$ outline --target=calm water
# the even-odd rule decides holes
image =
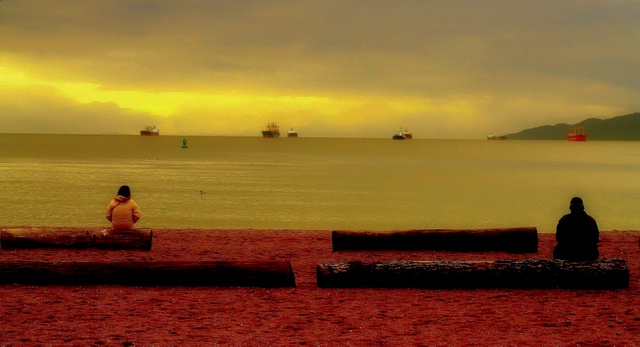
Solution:
[[[182,137],[166,136],[154,137],[91,135],[6,135],[0,135],[0,225],[108,226],[103,211],[121,184],[128,184],[143,212],[139,227],[164,228],[231,228],[384,230],[419,228],[478,228],[534,226],[541,232],[553,232],[558,218],[568,211],[568,202],[573,195],[584,197],[587,212],[596,218],[602,230],[640,229],[640,142],[600,142],[572,143],[565,141],[412,140],[364,139],[188,137],[189,149],[181,149]]]

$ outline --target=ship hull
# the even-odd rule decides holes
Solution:
[[[587,139],[587,135],[569,135],[568,137],[568,141],[586,141]]]
[[[273,131],[269,131],[265,130],[266,131],[262,131],[262,136],[265,138],[276,138],[280,137],[280,133],[278,132]]]
[[[394,140],[406,140],[406,137],[402,135],[395,135],[391,138]]]
[[[508,138],[504,137],[487,137],[488,140],[505,140]]]
[[[288,134],[288,137],[291,138],[297,138],[298,136],[298,134],[296,133],[292,133]]]
[[[159,132],[146,131],[144,130],[142,131],[140,131],[140,135],[143,136],[159,136]]]

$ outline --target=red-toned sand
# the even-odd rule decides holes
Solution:
[[[494,252],[478,253],[458,253],[425,251],[393,252],[332,252],[330,231],[252,230],[154,230],[153,251],[50,250],[0,250],[1,260],[95,260],[118,261],[284,259],[292,261],[298,288],[269,289],[251,288],[81,286],[40,286],[0,285],[1,304],[0,345],[157,345],[316,345],[325,346],[348,345],[364,346],[375,345],[530,345],[610,345],[625,346],[640,345],[640,232],[606,232],[601,234],[601,257],[627,259],[631,272],[631,288],[619,290],[441,290],[403,289],[321,289],[316,287],[315,266],[320,261],[375,260],[483,260],[537,258],[548,259],[555,243],[553,234],[541,234],[539,253],[518,255]]]

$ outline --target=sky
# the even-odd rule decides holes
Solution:
[[[155,125],[166,135],[258,136],[268,122],[277,122],[284,131],[294,127],[302,137],[390,137],[401,127],[407,127],[417,138],[483,139],[488,133],[511,133],[545,124],[576,123],[587,118],[608,118],[640,110],[640,1],[485,0],[481,1],[431,0],[250,0],[106,0],[0,0],[0,133],[136,134],[146,125]]]

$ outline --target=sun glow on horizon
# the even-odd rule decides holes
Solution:
[[[339,95],[278,95],[272,91],[237,91],[214,93],[210,94],[178,91],[172,92],[152,92],[136,90],[110,90],[97,83],[60,81],[49,81],[30,77],[26,72],[14,68],[0,67],[0,85],[11,87],[47,86],[56,90],[63,96],[80,104],[103,103],[112,103],[123,109],[127,109],[150,114],[162,118],[170,118],[177,115],[185,117],[189,114],[196,112],[218,118],[224,115],[244,115],[254,117],[285,117],[316,116],[332,123],[341,124],[352,124],[363,120],[371,122],[378,118],[396,117],[403,114],[417,114],[435,109],[428,99],[382,96],[375,97]]]

